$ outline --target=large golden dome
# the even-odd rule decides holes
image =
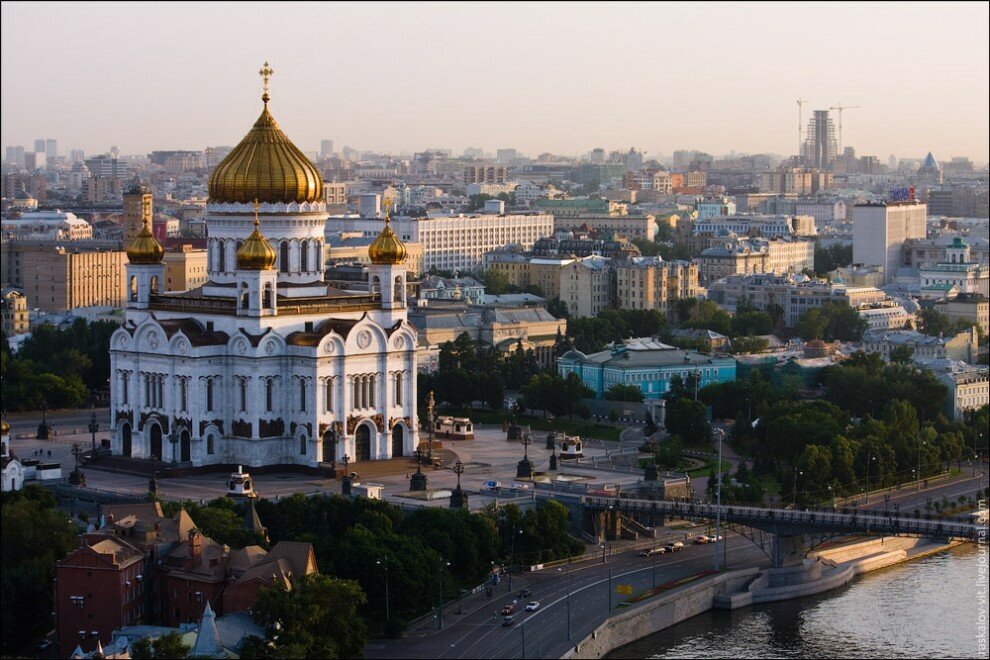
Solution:
[[[143,222],[143,228],[131,244],[126,250],[129,262],[138,265],[151,265],[160,263],[164,255],[164,249],[151,233],[147,219]]]
[[[266,63],[261,73],[265,83],[265,91],[262,97],[265,106],[260,116],[246,136],[221,162],[212,173],[209,182],[209,203],[248,203],[256,199],[263,203],[298,203],[320,201],[323,197],[322,176],[314,165],[289,139],[282,131],[268,109],[267,81],[272,72]]]
[[[373,264],[380,265],[394,265],[401,264],[406,258],[408,251],[404,244],[390,227],[390,218],[389,209],[392,201],[386,198],[385,205],[385,226],[369,247],[369,256]]]
[[[237,270],[273,270],[276,260],[276,252],[269,242],[259,231],[258,206],[259,201],[255,200],[255,212],[254,231],[237,250],[236,254]]]

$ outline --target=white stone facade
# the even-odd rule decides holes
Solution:
[[[310,205],[262,205],[259,211],[261,229],[280,256],[275,270],[237,270],[236,242],[246,239],[253,227],[254,212],[250,205],[210,205],[205,219],[210,229],[210,280],[204,287],[175,295],[162,294],[152,283],[163,266],[128,264],[128,276],[137,284],[122,327],[111,338],[113,453],[192,466],[243,464],[251,467],[293,465],[314,468],[348,457],[352,461],[384,459],[412,453],[418,443],[416,416],[416,329],[406,321],[405,269],[394,265],[371,265],[369,294],[354,295],[335,290],[323,281],[322,265],[326,216],[321,202]]]

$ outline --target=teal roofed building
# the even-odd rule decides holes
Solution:
[[[574,349],[557,359],[558,373],[564,377],[571,373],[577,374],[585,385],[594,391],[597,399],[603,399],[606,392],[615,385],[637,386],[646,400],[663,398],[671,390],[671,382],[677,375],[686,383],[692,374],[698,373],[699,389],[713,383],[733,381],[736,377],[736,363],[733,358],[710,356],[695,351],[679,349],[662,343],[652,338],[636,338],[617,343],[605,350],[587,355]]]

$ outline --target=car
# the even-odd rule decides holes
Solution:
[[[693,544],[706,544],[710,542],[710,538],[706,535],[699,535],[693,539]]]
[[[664,548],[666,552],[674,552],[679,550],[683,548],[684,544],[679,541],[674,542],[666,544]]]
[[[518,597],[522,599],[524,599],[529,598],[532,594],[531,590],[527,589],[521,589],[518,593]]]
[[[501,614],[506,616],[514,614],[515,610],[514,604],[509,604],[502,608]]]
[[[708,543],[714,543],[724,541],[724,536],[720,535],[714,535],[710,537],[709,536]]]
[[[530,601],[526,606],[526,611],[535,611],[540,608],[540,603],[537,601]]]
[[[508,627],[514,625],[514,616],[510,615],[503,617],[501,625],[504,627]]]
[[[644,557],[650,557],[657,554],[662,554],[666,551],[664,547],[658,547],[650,549],[650,548],[644,550],[639,553],[639,556]]]

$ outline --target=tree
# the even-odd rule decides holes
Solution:
[[[166,659],[183,659],[188,657],[191,647],[183,643],[181,635],[176,632],[170,632],[154,639],[144,638],[137,641],[132,648],[131,657],[137,660]]]
[[[769,341],[762,337],[757,337],[745,336],[743,337],[737,337],[732,340],[732,352],[738,354],[755,353],[767,350],[769,346]]]
[[[56,509],[55,497],[50,491],[33,483],[20,491],[5,492],[0,500],[0,563],[2,570],[0,601],[1,636],[4,654],[15,654],[20,646],[52,628],[53,596],[52,584],[54,580],[56,563],[76,546],[76,529],[69,517]]]
[[[674,434],[680,435],[684,440],[686,444],[695,446],[708,444],[711,436],[711,427],[707,417],[706,406],[701,402],[686,397],[682,397],[675,400],[669,405],[666,420],[667,430]]]
[[[615,384],[605,393],[604,398],[610,400],[632,402],[643,402],[643,394],[641,388],[633,385]]]
[[[891,349],[890,354],[890,361],[894,363],[901,363],[906,364],[912,361],[915,350],[912,346],[904,345],[902,346],[897,346]]]
[[[847,266],[852,263],[852,243],[836,243],[826,247],[822,247],[819,241],[816,241],[814,252],[814,269],[816,274],[823,276],[841,267]]]
[[[254,608],[254,619],[265,631],[272,657],[293,658],[362,658],[367,636],[365,621],[358,615],[358,608],[365,604],[367,597],[355,581],[338,579],[326,575],[312,574],[299,578],[290,591],[280,587],[262,591]]]

